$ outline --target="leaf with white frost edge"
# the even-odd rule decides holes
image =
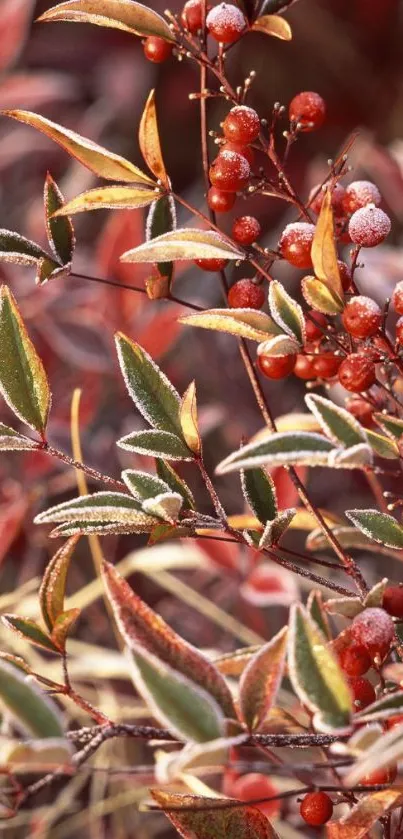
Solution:
[[[287,645],[287,638],[288,628],[284,627],[273,638],[258,651],[248,663],[242,674],[239,686],[240,708],[242,717],[250,732],[258,730],[274,703],[281,684],[284,671]]]
[[[273,521],[267,522],[263,533],[258,544],[259,548],[266,548],[278,543],[283,535],[285,533],[296,513],[296,508],[290,508],[280,512]]]
[[[23,674],[18,668],[3,659],[0,659],[0,701],[6,708],[16,722],[17,726],[36,737],[50,738],[55,737],[62,737],[64,733],[64,727],[62,717],[55,703],[40,689],[32,678]]]
[[[329,400],[316,394],[310,394],[305,396],[305,401],[308,407],[314,415],[324,432],[334,443],[349,447],[355,446],[361,443],[368,443],[368,438],[366,433],[360,424],[350,412],[345,409],[338,406]]]
[[[346,511],[346,515],[360,531],[364,533],[367,537],[388,547],[399,549],[403,549],[403,527],[389,514],[382,513],[375,509],[356,509]]]
[[[249,506],[259,521],[264,525],[268,521],[276,518],[278,511],[275,485],[271,476],[264,469],[251,469],[246,471],[241,470],[241,484],[244,497]]]
[[[176,522],[183,504],[183,499],[181,495],[169,491],[160,494],[153,498],[149,498],[143,501],[142,507],[145,512],[151,515],[156,516],[172,524]]]
[[[286,291],[280,282],[273,280],[269,286],[269,304],[270,312],[274,320],[286,334],[292,337],[297,341],[299,345],[303,345],[306,338],[305,322],[302,309],[299,305]]]
[[[237,309],[211,309],[195,314],[183,316],[178,319],[180,323],[210,330],[222,332],[262,343],[272,336],[279,335],[279,329],[272,319],[264,312],[257,310],[245,308]]]
[[[353,708],[353,699],[346,680],[336,657],[329,647],[327,640],[301,604],[294,604],[291,608],[290,615],[288,657],[289,676],[295,692],[302,703],[306,705],[314,714],[313,722],[316,728],[323,732],[348,732],[350,725]]]
[[[311,432],[284,432],[273,434],[265,440],[250,443],[230,455],[219,464],[216,469],[216,474],[225,474],[229,472],[261,465],[271,466],[293,464],[314,466],[318,465],[325,466],[328,462],[329,454],[334,448],[333,444],[322,435]]]
[[[120,260],[124,262],[137,263],[160,262],[182,260],[192,260],[206,258],[214,259],[241,260],[245,259],[245,253],[237,248],[229,242],[220,234],[214,231],[209,231],[190,228],[182,228],[162,234],[122,254]]]
[[[79,23],[88,23],[109,28],[115,28],[141,37],[156,36],[168,41],[175,41],[174,35],[170,29],[167,21],[152,9],[131,0],[67,0],[47,10],[38,18],[38,22],[65,21]]]
[[[15,232],[4,229],[0,229],[0,261],[30,266],[36,265],[41,259],[52,260],[48,253],[35,243],[27,239],[23,236]]]
[[[122,477],[131,494],[139,503],[148,498],[152,498],[161,493],[170,491],[169,485],[163,480],[157,476],[143,471],[127,469],[122,472]]]
[[[195,501],[192,492],[186,483],[169,464],[158,458],[156,464],[158,477],[168,485],[171,491],[179,493],[183,497],[185,506],[190,509],[195,509]]]
[[[258,346],[257,351],[258,356],[263,355],[272,357],[281,356],[298,353],[300,346],[296,339],[292,337],[284,335],[278,335],[265,341]]]
[[[182,460],[189,461],[193,460],[193,454],[179,437],[167,431],[149,430],[136,432],[129,434],[117,441],[117,445],[121,448],[127,451],[144,455],[171,460]]]
[[[329,468],[358,469],[367,467],[373,463],[373,453],[371,447],[367,444],[362,443],[346,449],[334,449],[329,455],[328,464]]]
[[[29,450],[37,448],[37,443],[22,435],[0,422],[0,451],[8,451]]]

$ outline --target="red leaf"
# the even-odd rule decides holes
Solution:
[[[171,822],[184,839],[230,839],[279,839],[267,818],[258,810],[251,807],[237,805],[236,800],[231,807],[231,799],[206,798],[201,796],[171,793],[160,790],[151,790],[152,796],[164,811]]]

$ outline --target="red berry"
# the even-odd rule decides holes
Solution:
[[[338,356],[331,352],[324,352],[313,357],[313,364],[316,376],[325,379],[331,379],[337,374],[343,360],[342,356]]]
[[[242,156],[246,158],[251,168],[253,167],[255,161],[255,157],[253,149],[249,146],[246,146],[242,144],[230,141],[226,141],[220,146],[220,151],[231,151],[236,152]]]
[[[384,211],[372,205],[368,205],[356,211],[351,217],[348,229],[352,242],[363,247],[374,247],[383,242],[390,232],[391,227],[391,223],[390,219]]]
[[[210,167],[209,176],[213,186],[223,191],[234,192],[245,187],[248,182],[250,174],[250,166],[246,158],[236,152],[226,151],[222,151],[217,157]]]
[[[356,644],[350,644],[342,650],[339,655],[340,666],[347,676],[351,678],[357,678],[365,674],[371,666],[372,662],[368,652],[364,646]]]
[[[227,264],[227,260],[221,259],[211,259],[206,258],[202,259],[196,259],[195,262],[196,265],[206,271],[217,272],[221,271],[225,268]]]
[[[348,290],[351,284],[351,273],[350,269],[346,263],[340,260],[337,260],[339,271],[341,283],[344,291]]]
[[[162,38],[155,36],[151,36],[145,39],[143,46],[145,57],[150,61],[156,63],[162,63],[169,58],[172,52],[173,46],[172,44]]]
[[[351,625],[351,636],[356,643],[364,646],[368,651],[369,655],[373,658],[378,654],[383,659],[389,650],[394,637],[394,624],[392,619],[388,613],[383,609],[375,607],[365,609],[355,617]]]
[[[294,370],[294,375],[303,380],[308,380],[312,379],[316,377],[316,372],[315,372],[313,356],[309,355],[298,354],[296,360]]]
[[[260,120],[256,111],[249,107],[243,105],[233,107],[226,117],[223,124],[223,131],[224,135],[227,140],[247,145],[256,140],[260,132]]]
[[[381,202],[381,195],[376,185],[369,181],[363,180],[359,181],[356,181],[347,186],[342,201],[343,209],[345,213],[350,214],[369,204],[373,204],[377,207]]]
[[[394,308],[397,313],[403,315],[403,281],[400,281],[395,287],[392,296],[391,301]]]
[[[403,618],[403,585],[386,586],[383,596],[382,606],[389,615],[399,618]]]
[[[261,227],[257,219],[252,216],[242,216],[235,219],[232,229],[232,236],[237,242],[244,246],[252,245],[259,237],[261,233]]]
[[[350,244],[352,240],[351,239],[348,228],[348,220],[347,216],[343,215],[338,215],[340,216],[335,216],[334,221],[335,236],[338,241],[342,244]]]
[[[403,344],[403,317],[400,317],[397,322],[395,328],[395,336],[396,340],[399,344]]]
[[[251,280],[246,278],[238,281],[230,288],[228,295],[228,303],[231,308],[246,308],[259,309],[263,306],[265,299],[265,294],[262,286],[255,283]]]
[[[257,363],[260,370],[266,378],[275,379],[281,379],[286,377],[293,372],[296,360],[296,355],[292,354],[281,356],[270,356],[261,354],[257,356]]]
[[[328,323],[325,315],[312,309],[304,317],[305,323],[306,337],[309,342],[323,337],[324,331],[327,327]]]
[[[321,209],[325,193],[325,191],[317,185],[310,190],[308,201],[309,207],[315,214],[319,214]],[[344,198],[345,188],[340,183],[336,183],[332,189],[332,197],[331,204],[334,211],[341,211],[343,196]]]
[[[369,786],[375,786],[380,785],[393,784],[394,781],[397,775],[397,767],[394,765],[387,768],[376,770],[363,778],[359,780],[360,785]]]
[[[262,774],[256,773],[249,773],[235,780],[231,786],[230,796],[239,800],[247,802],[266,797],[269,798],[278,795],[279,791],[273,784],[269,778]],[[253,807],[258,809],[268,817],[273,817],[279,813],[281,805],[279,798],[259,804],[253,805]]]
[[[345,307],[342,317],[343,324],[347,332],[355,338],[363,339],[374,335],[380,327],[382,320],[382,313],[380,308],[374,300],[365,296],[362,295],[351,298]]]
[[[351,397],[346,400],[346,408],[362,425],[367,426],[371,425],[372,423],[373,408],[366,400],[359,397]]]
[[[234,205],[236,198],[236,193],[224,192],[215,187],[211,187],[208,192],[207,197],[207,202],[210,209],[217,213],[225,213],[230,211]]]
[[[359,393],[370,388],[376,382],[375,365],[372,359],[368,358],[364,355],[359,353],[352,353],[342,361],[338,373],[339,380],[345,389],[351,392]]]
[[[247,25],[247,21],[243,13],[238,7],[231,4],[222,3],[210,10],[207,16],[206,22],[209,33],[217,41],[223,43],[233,43],[238,40]]]
[[[183,8],[181,15],[181,22],[184,28],[186,28],[190,33],[195,34],[202,29],[203,23],[202,3],[201,0],[187,0]]]
[[[320,826],[326,823],[331,818],[333,811],[333,804],[329,796],[324,792],[312,792],[305,795],[300,806],[300,813],[303,820],[308,824],[312,826]]]
[[[315,231],[315,225],[304,222],[295,222],[287,225],[282,233],[279,244],[281,254],[289,263],[298,268],[308,268],[312,267],[311,249],[313,238]]]
[[[289,106],[289,117],[291,122],[296,123],[300,126],[300,130],[308,132],[318,129],[323,124],[325,116],[326,110],[325,102],[319,94],[311,91],[298,93],[292,100]]]
[[[372,684],[366,678],[357,678],[350,681],[350,687],[353,694],[354,706],[357,712],[363,709],[374,702],[376,698],[376,693]]]

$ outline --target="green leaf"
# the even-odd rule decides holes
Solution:
[[[4,614],[1,618],[2,623],[9,629],[13,631],[21,637],[28,640],[35,645],[41,648],[54,652],[59,652],[49,637],[34,620],[21,618],[19,616],[10,614]]]
[[[391,415],[380,413],[374,413],[373,417],[383,430],[384,430],[397,440],[400,440],[403,434],[403,419],[396,418]]]
[[[74,132],[35,113],[22,110],[9,110],[1,112],[6,116],[10,117],[37,129],[49,137],[87,168],[95,174],[108,180],[114,180],[132,183],[156,184],[151,179],[129,161],[109,151],[90,140]]]
[[[263,533],[258,542],[258,547],[262,549],[268,547],[278,544],[284,533],[285,533],[297,512],[295,508],[290,508],[280,512],[273,520],[266,523]]]
[[[145,472],[127,469],[122,473],[122,477],[129,490],[133,496],[139,503],[148,498],[152,498],[161,493],[169,492],[170,488],[166,482],[157,476]]]
[[[314,725],[319,731],[330,732],[349,729],[353,707],[352,698],[347,682],[336,658],[322,633],[301,604],[295,604],[291,607],[288,655],[289,676],[296,694],[302,703],[315,714]]]
[[[153,498],[149,498],[144,501],[142,505],[144,511],[150,515],[154,515],[171,524],[174,524],[177,520],[183,504],[183,499],[180,494],[169,491],[160,494]]]
[[[0,422],[0,451],[6,451],[29,450],[34,449],[38,446],[34,441],[22,435]]]
[[[128,647],[133,651],[146,650],[211,694],[226,714],[231,717],[234,713],[232,698],[225,681],[211,662],[197,649],[185,641],[167,625],[163,619],[135,594],[129,585],[110,564],[105,562],[102,571],[107,596],[111,604],[118,627]]]
[[[31,266],[37,264],[41,259],[49,260],[49,255],[38,245],[15,232],[4,229],[0,229],[0,261],[10,262],[11,263]]]
[[[242,469],[248,469],[259,465],[276,466],[292,464],[313,466],[320,465],[327,465],[329,454],[334,448],[333,444],[321,435],[311,432],[285,432],[281,433],[274,433],[267,439],[250,443],[230,455],[220,463],[216,470],[217,474],[224,474]]]
[[[368,441],[371,447],[378,456],[388,459],[399,459],[399,450],[395,441],[386,436],[380,434],[369,429],[366,430]]]
[[[251,469],[245,472],[241,470],[241,480],[243,493],[246,501],[257,518],[264,526],[267,521],[275,519],[277,515],[277,500],[274,482],[270,475],[262,469]]]
[[[365,722],[371,722],[379,720],[387,719],[392,716],[398,715],[403,712],[403,690],[399,690],[395,692],[381,697],[361,711],[356,714],[356,719]]]
[[[179,415],[180,403],[179,395],[169,380],[144,349],[121,333],[116,334],[116,343],[120,366],[128,392],[141,414],[154,428],[171,433],[182,439],[182,433]]]
[[[45,371],[41,361],[29,337],[15,300],[7,286],[2,286],[0,293],[0,391],[11,409],[18,418],[35,430],[42,434],[45,430],[51,401],[49,387]]]
[[[146,241],[149,241],[165,233],[176,230],[176,216],[175,203],[171,195],[167,195],[160,198],[151,205],[147,218],[146,227]],[[168,277],[169,282],[171,281],[173,272],[173,263],[170,261],[166,262],[161,262],[157,263],[158,269],[162,276]]]
[[[373,453],[372,448],[367,444],[361,443],[346,449],[335,449],[329,454],[328,466],[331,468],[358,469],[363,468],[365,469],[368,465],[372,465],[373,459]]]
[[[76,525],[82,521],[88,524],[115,524],[130,528],[129,532],[148,532],[158,519],[145,514],[138,503],[133,497],[122,493],[100,492],[93,495],[82,496],[49,508],[35,517],[34,521],[36,524],[65,522],[71,522]]]
[[[65,21],[89,23],[110,28],[116,28],[140,36],[157,36],[169,41],[174,41],[175,39],[166,21],[152,9],[131,0],[68,0],[48,10],[38,18],[39,22]]]
[[[37,271],[35,279],[35,285],[43,285],[51,279],[54,279],[68,276],[71,270],[71,263],[61,267],[59,263],[47,258],[39,261],[37,265]]]
[[[362,550],[385,554],[391,556],[391,550],[379,545],[375,543],[361,532],[354,527],[341,526],[332,527],[332,531],[337,539],[344,548]],[[322,530],[318,528],[312,531],[308,536],[306,542],[306,548],[312,551],[325,550],[331,546]]]
[[[101,209],[133,209],[142,208],[148,206],[155,201],[156,195],[156,190],[141,186],[111,185],[113,186],[100,187],[84,192],[64,205],[56,214],[55,220],[61,220],[64,216]]]
[[[281,329],[288,335],[294,338],[301,346],[305,341],[305,323],[302,309],[299,305],[286,291],[280,282],[273,280],[269,286],[269,302],[270,312],[274,320]]]
[[[79,534],[84,535],[92,534],[97,535],[126,535],[136,533],[150,533],[159,522],[157,518],[148,516],[144,513],[139,513],[137,517],[136,521],[131,520],[123,523],[114,521],[91,521],[89,522],[85,519],[78,519],[60,525],[49,533],[51,538],[61,538],[68,537]]]
[[[214,698],[201,687],[148,652],[141,653],[137,651],[131,653],[132,658],[131,675],[135,686],[139,693],[145,700],[153,715],[163,725],[167,726],[182,739],[192,742],[207,742],[222,736],[225,730],[223,714]]]
[[[48,240],[56,259],[64,266],[70,264],[73,258],[75,243],[74,229],[66,211],[64,197],[48,171],[45,182],[44,193],[45,218]],[[56,212],[57,213],[67,217],[55,217]]]
[[[157,459],[156,464],[158,477],[162,480],[169,486],[171,490],[182,495],[185,506],[189,509],[195,509],[195,503],[193,495],[187,484],[176,472],[169,464],[160,459]]]
[[[148,430],[136,432],[129,434],[117,441],[117,445],[124,450],[153,457],[170,459],[175,460],[193,460],[193,455],[183,441],[176,435],[166,431]]]
[[[327,640],[331,640],[332,636],[325,608],[321,591],[315,589],[310,592],[307,603],[307,609],[310,616],[319,628],[322,633]]]
[[[310,394],[305,397],[305,402],[318,421],[323,431],[333,442],[342,444],[343,446],[352,447],[361,443],[367,443],[368,439],[365,431],[350,412],[336,405],[329,400],[315,394]]]
[[[380,512],[375,509],[355,509],[346,511],[346,515],[361,532],[367,537],[388,547],[399,549],[403,549],[403,528],[392,516]]]
[[[19,725],[26,731],[36,737],[50,738],[63,736],[64,730],[60,714],[54,703],[37,686],[32,680],[28,681],[26,676],[12,664],[0,658],[0,700]]]
[[[279,330],[275,323],[266,313],[250,309],[211,309],[195,314],[180,317],[178,321],[190,326],[194,326],[215,331],[223,332],[259,342],[265,341],[271,335],[277,335]]]
[[[306,301],[310,307],[324,314],[332,315],[336,315],[341,313],[343,309],[343,302],[336,293],[323,282],[314,276],[305,276],[301,282],[301,291]]]
[[[154,238],[124,253],[120,258],[124,262],[140,263],[173,261],[178,260],[190,260],[206,258],[241,260],[245,259],[245,254],[234,246],[221,234],[214,231],[209,231],[190,228],[184,228],[168,232]]]
[[[284,671],[287,643],[287,636],[288,628],[286,626],[256,653],[243,671],[239,686],[239,699],[241,715],[250,732],[258,730],[266,718],[276,699],[281,683]]]
[[[59,614],[63,612],[67,573],[70,563],[72,555],[78,542],[78,536],[71,538],[57,551],[48,564],[45,570],[39,592],[39,598],[43,619],[49,630],[51,631]]]
[[[280,839],[265,814],[246,804],[240,806],[238,801],[234,801],[234,807],[228,806],[232,799],[224,798],[209,798],[191,794],[180,794],[162,790],[151,789],[151,794],[155,800],[165,812],[167,816],[180,835],[186,839]],[[225,801],[226,807],[222,806]]]

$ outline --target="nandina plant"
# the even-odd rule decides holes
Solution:
[[[145,423],[115,442],[123,451],[145,459],[148,469],[125,468],[120,476],[104,474],[82,462],[77,392],[72,403],[72,456],[51,444],[51,397],[47,374],[9,287],[2,287],[0,309],[0,389],[16,421],[0,425],[0,448],[7,452],[38,452],[77,470],[78,493],[36,515],[37,526],[51,525],[59,546],[38,583],[29,615],[4,613],[2,621],[10,631],[10,649],[0,657],[0,696],[4,710],[2,816],[17,821],[82,772],[95,770],[92,758],[110,738],[151,742],[147,765],[137,769],[151,778],[142,808],[163,810],[177,832],[188,839],[313,835],[309,828],[324,826],[333,839],[402,835],[403,791],[398,765],[403,756],[403,651],[401,640],[403,587],[385,577],[373,583],[356,560],[357,552],[402,559],[403,525],[390,513],[399,508],[400,496],[384,491],[384,478],[401,474],[403,342],[403,283],[397,284],[391,303],[399,318],[394,330],[387,320],[389,301],[382,307],[360,290],[360,260],[388,237],[391,225],[376,184],[348,176],[350,140],[305,202],[287,175],[287,159],[306,134],[320,129],[326,118],[326,103],[316,91],[297,91],[287,110],[274,103],[269,121],[248,105],[255,72],[236,88],[226,72],[226,56],[236,42],[258,33],[288,41],[293,35],[284,15],[288,0],[207,6],[205,0],[188,0],[179,15],[160,14],[131,0],[69,0],[43,13],[40,22],[93,23],[143,38],[145,59],[158,63],[183,59],[200,69],[200,90],[189,97],[199,103],[205,205],[192,206],[176,191],[163,160],[154,90],[147,97],[138,132],[145,169],[36,113],[14,109],[3,114],[44,133],[99,178],[108,181],[66,202],[50,173],[46,178],[44,198],[48,250],[10,230],[0,232],[0,258],[35,268],[38,286],[73,275],[75,239],[71,216],[101,208],[148,210],[144,242],[120,255],[123,262],[150,264],[150,275],[142,289],[151,300],[177,301],[190,311],[179,318],[183,328],[224,333],[238,345],[245,371],[245,388],[252,388],[263,429],[252,440],[243,439],[214,469],[240,482],[248,512],[229,516],[207,466],[198,422],[197,375],[182,395],[132,335],[116,334],[116,351],[127,394]],[[175,632],[124,579],[135,570],[157,569],[174,595],[179,588],[189,604],[201,602],[167,570],[197,566],[202,560],[193,543],[201,539],[240,545],[248,558],[243,590],[256,605],[290,605],[289,621],[269,638],[258,637],[205,598],[203,612],[247,644],[223,653],[199,650]],[[103,689],[77,691],[69,646],[80,641],[76,621],[102,590],[117,648],[110,674],[133,684],[126,701],[144,724],[109,713]],[[311,486],[316,470],[358,470],[367,480],[375,501],[370,509],[346,509],[344,519],[315,505]],[[176,269],[180,260],[193,260],[201,271],[213,272],[221,289],[222,305],[212,309],[175,296]],[[275,243],[255,215],[242,213],[241,195],[285,201],[295,214]],[[269,381],[295,376],[307,382],[306,406],[278,421]],[[67,600],[66,579],[83,540],[89,539],[97,579]],[[148,547],[114,567],[106,558],[102,536],[142,534]],[[208,515],[181,475],[181,462],[198,471],[212,504]],[[301,271],[300,292],[293,296],[275,276],[282,259]],[[296,507],[279,507],[279,483],[285,472],[295,488]],[[209,99],[222,97],[228,112],[221,126],[209,123]],[[307,530],[306,553],[288,548],[288,531]],[[330,398],[336,381],[344,388],[343,404]],[[90,674],[93,686],[103,679],[101,659]],[[189,223],[178,229],[176,206],[186,210]],[[209,132],[213,132],[218,153],[210,160]],[[245,276],[233,282],[231,266],[241,266]],[[302,578],[307,596],[299,603],[297,579]],[[234,207],[237,213],[227,233],[226,216]],[[341,261],[340,250],[347,243],[348,256]]]

